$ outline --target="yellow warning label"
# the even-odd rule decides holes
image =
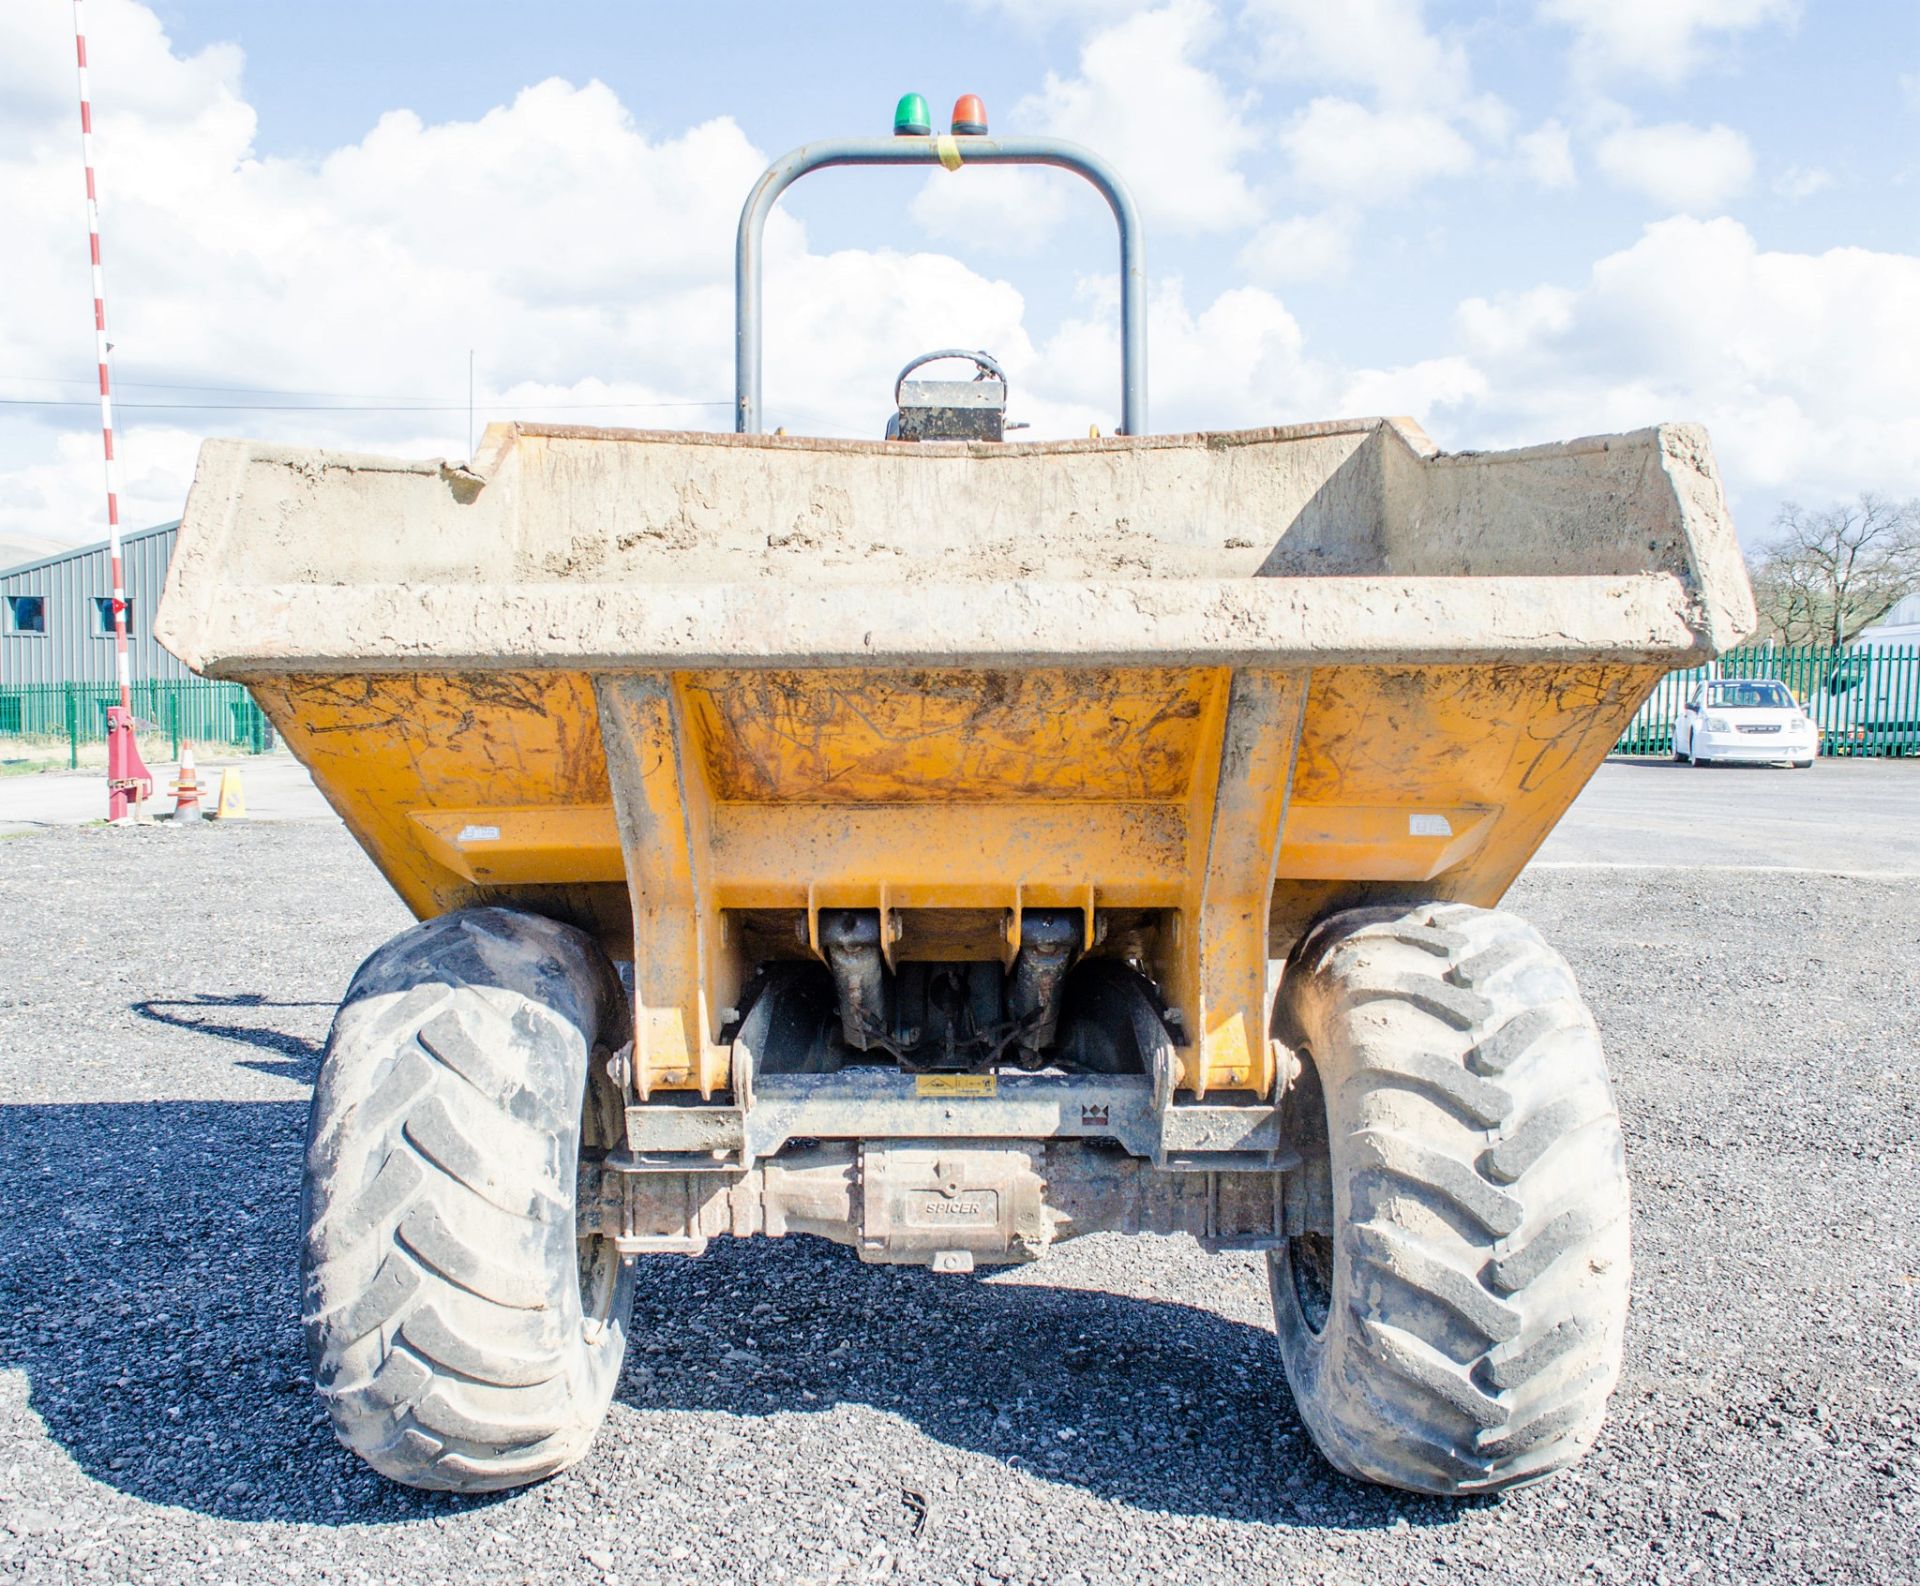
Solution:
[[[997,1093],[997,1076],[990,1074],[981,1075],[961,1074],[929,1074],[916,1077],[916,1095],[921,1096],[980,1098],[994,1097]]]
[[[221,774],[215,818],[220,819],[244,818],[247,814],[241,775],[237,768],[225,768]]]

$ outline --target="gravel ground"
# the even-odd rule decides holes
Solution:
[[[1500,1500],[1446,1505],[1336,1477],[1313,1454],[1282,1381],[1260,1265],[1176,1240],[1099,1238],[1063,1247],[1038,1266],[976,1279],[861,1267],[848,1250],[804,1240],[718,1244],[703,1261],[647,1260],[631,1361],[607,1426],[584,1465],[537,1489],[493,1500],[449,1500],[388,1486],[336,1447],[312,1398],[295,1318],[297,1182],[306,1095],[333,1004],[360,956],[406,922],[401,908],[335,825],[123,832],[70,829],[5,842],[0,988],[0,1580],[69,1581],[1107,1582],[1112,1581],[1887,1581],[1920,1579],[1920,963],[1912,882],[1661,870],[1535,874],[1512,897],[1572,958],[1610,1043],[1636,1179],[1636,1288],[1626,1373],[1600,1446],[1571,1477]]]

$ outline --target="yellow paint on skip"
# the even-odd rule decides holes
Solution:
[[[1187,1027],[1180,1082],[1192,1093],[1272,1089],[1265,967],[1324,911],[1391,894],[1495,903],[1610,747],[1662,669],[1655,665],[1537,664],[1234,670],[1223,667],[720,670],[599,675],[553,671],[256,678],[254,694],[369,854],[420,917],[485,900],[524,907],[579,923],[635,964],[635,1068],[639,1089],[725,1090],[732,1056],[718,1035],[751,969],[743,920],[792,916],[784,950],[802,957],[820,907],[866,907],[946,926],[916,928],[967,957],[1000,957],[1022,909],[1057,907],[1132,918],[1148,969]]]

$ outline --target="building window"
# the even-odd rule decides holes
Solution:
[[[46,634],[46,597],[42,595],[12,595],[6,597],[8,632],[16,634]]]
[[[111,596],[94,597],[97,621],[96,632],[99,636],[112,637],[115,630],[114,624],[113,601]],[[125,620],[129,636],[134,632],[134,604],[129,596],[124,602]]]

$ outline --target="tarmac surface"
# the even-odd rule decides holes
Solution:
[[[810,1240],[719,1242],[703,1259],[646,1258],[627,1369],[602,1436],[583,1464],[534,1490],[476,1501],[390,1487],[336,1446],[313,1399],[297,1319],[298,1180],[307,1097],[334,1004],[359,958],[408,921],[344,831],[299,791],[247,773],[252,822],[126,831],[67,825],[0,842],[0,1582],[953,1582],[965,1586],[1131,1582],[1914,1582],[1920,1574],[1920,887],[1912,877],[1920,766],[1837,763],[1797,774],[1610,765],[1510,897],[1571,959],[1608,1040],[1634,1179],[1635,1291],[1624,1376],[1597,1449],[1566,1478],[1498,1500],[1453,1504],[1387,1492],[1335,1476],[1311,1449],[1282,1379],[1259,1258],[1206,1255],[1189,1240],[1100,1236],[1061,1247],[1033,1267],[967,1277],[861,1266],[850,1251]]]
[[[205,811],[213,811],[223,769],[239,771],[250,820],[333,820],[332,812],[302,765],[285,752],[256,756],[196,756],[196,777]],[[107,818],[107,797],[102,770],[0,776],[0,839],[58,826],[88,825]],[[157,794],[148,811],[158,818],[172,811],[178,768],[175,763],[149,764]]]
[[[1908,759],[1821,759],[1804,771],[1755,766],[1692,767],[1667,760],[1613,759],[1603,766],[1541,849],[1536,864],[1558,865],[1727,867],[1891,875],[1920,880],[1920,765]]]

